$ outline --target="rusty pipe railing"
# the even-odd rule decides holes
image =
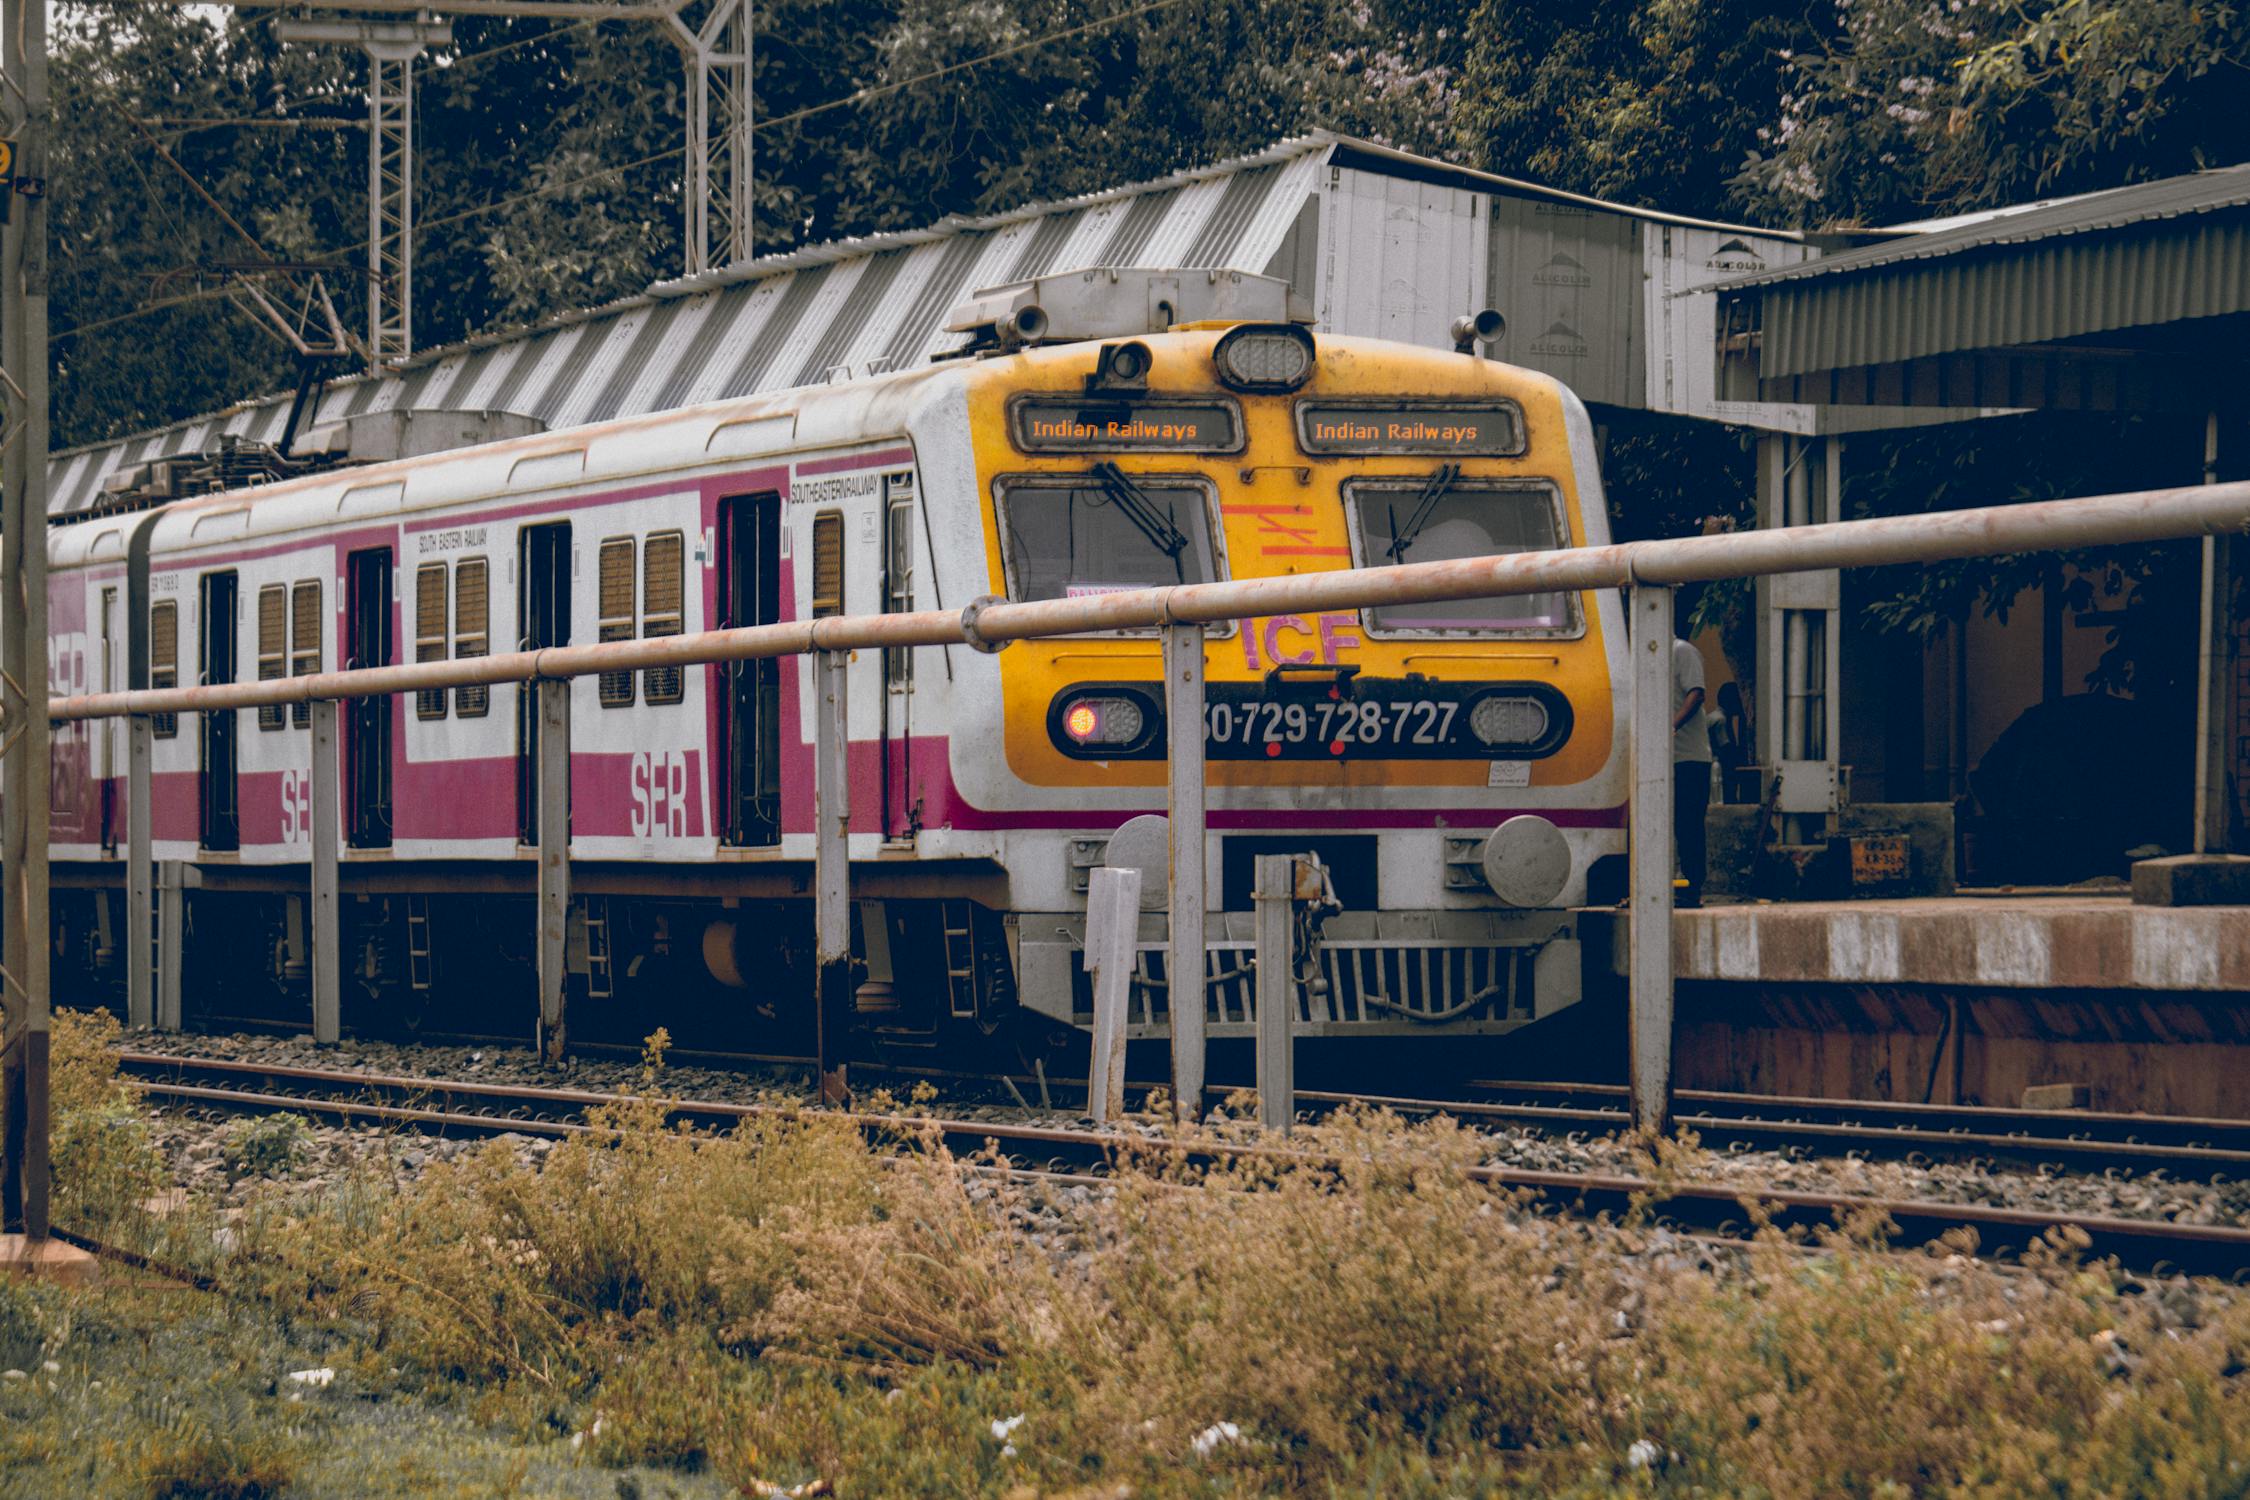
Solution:
[[[570,678],[643,667],[682,666],[825,651],[975,644],[1180,623],[1213,623],[1259,616],[1643,585],[1662,586],[1803,571],[1924,562],[2250,532],[2250,482],[2237,482],[1739,533],[1155,588],[1081,598],[981,605],[970,625],[960,613],[933,611],[851,616],[226,684],[92,694],[51,700],[54,721],[276,705],[454,687]]]

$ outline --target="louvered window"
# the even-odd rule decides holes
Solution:
[[[293,587],[291,605],[290,676],[318,675],[322,668],[322,586],[319,580],[299,580]],[[312,706],[304,701],[291,705],[293,724],[300,729],[309,726]]]
[[[274,584],[261,587],[258,594],[257,681],[264,682],[282,679],[286,674],[287,589],[285,585]],[[260,731],[279,731],[287,726],[287,713],[282,705],[259,705],[257,713]]]
[[[459,658],[481,657],[489,653],[489,615],[488,560],[481,558],[466,558],[457,563],[454,570],[454,657]],[[485,685],[467,685],[455,689],[455,715],[464,718],[482,717],[488,712],[490,688]]]
[[[680,531],[652,534],[644,543],[641,632],[644,638],[679,635],[684,627],[684,536]],[[675,665],[645,668],[643,688],[646,702],[653,705],[676,704],[684,700],[683,670]]]
[[[843,519],[841,512],[829,511],[815,516],[812,529],[813,556],[811,614],[816,618],[841,614],[844,610]]]
[[[150,662],[149,685],[152,689],[168,689],[178,686],[178,604],[173,599],[152,603],[150,621]],[[153,736],[157,738],[174,738],[178,734],[179,721],[177,713],[158,713],[150,715]]]
[[[638,631],[635,610],[635,540],[629,536],[603,540],[599,550],[598,605],[598,640],[604,642],[634,639]],[[604,709],[631,706],[635,700],[635,673],[628,669],[605,671],[599,674],[599,703]]]
[[[417,571],[415,621],[416,663],[441,662],[448,658],[447,594],[448,570],[444,563],[423,564]],[[447,691],[441,688],[426,688],[416,691],[416,713],[421,720],[441,720],[447,716]]]

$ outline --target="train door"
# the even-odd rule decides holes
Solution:
[[[767,658],[717,664],[712,669],[718,689],[723,785],[720,800],[722,838],[730,846],[771,846],[780,840],[780,660]],[[723,499],[718,513],[719,572],[717,582],[719,628],[740,628],[777,623],[780,618],[780,496],[770,492]]]
[[[885,840],[912,839],[919,814],[912,788],[912,708],[914,701],[914,651],[910,648],[889,648],[882,651],[881,739],[881,817]],[[884,481],[882,580],[882,611],[887,614],[913,611],[915,590],[914,553],[916,510],[913,473],[888,474]]]
[[[344,711],[343,771],[350,793],[346,838],[353,848],[388,848],[392,842],[392,734],[393,700],[388,694],[347,700]],[[347,555],[344,666],[353,670],[390,665],[393,660],[393,552],[388,547],[353,552]]]
[[[200,724],[199,805],[201,846],[209,851],[231,851],[239,848],[239,810],[236,730],[238,710],[203,710],[198,716]],[[199,581],[200,684],[229,684],[235,680],[238,649],[237,575],[232,571],[205,573]]]
[[[116,778],[124,772],[118,743],[124,724],[118,719],[96,721],[95,764],[94,771],[99,789],[100,845],[105,853],[116,853],[118,817]],[[113,586],[101,589],[98,656],[99,692],[118,692],[124,685],[120,675],[123,653],[119,636],[119,590]]]
[[[571,612],[571,526],[566,522],[524,526],[518,533],[518,650],[534,650],[569,644]],[[538,759],[540,730],[537,692],[529,685],[517,688],[516,786],[519,842],[528,846],[538,843]]]

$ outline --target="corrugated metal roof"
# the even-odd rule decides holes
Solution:
[[[1824,372],[1893,366],[1951,355],[2049,345],[2102,333],[2250,313],[2250,164],[2128,187],[1864,248],[1718,284],[1721,301],[1756,303],[1755,379],[1767,383]],[[1739,348],[1729,360],[1750,358]]]
[[[1989,248],[2023,244],[2054,237],[2096,232],[2250,205],[2250,162],[2057,200],[2031,207],[1929,222],[1945,226],[1923,230],[1918,225],[1897,226],[1903,237],[1788,268],[1760,273],[1720,283],[1721,292],[1809,279],[1831,277],[1906,261],[1925,260]]]
[[[1106,265],[1267,270],[1330,164],[1379,175],[1578,205],[1666,224],[1700,224],[1672,215],[1614,204],[1316,131],[1262,151],[1156,180],[983,217],[951,217],[925,229],[818,245],[652,286],[639,296],[419,353],[394,373],[339,381],[327,391],[315,425],[390,409],[506,412],[557,427],[820,382],[839,367],[906,368],[961,342],[940,328],[946,313],[980,289],[1040,274]],[[288,397],[277,394],[150,433],[54,454],[50,460],[50,513],[68,514],[97,504],[110,475],[150,458],[200,452],[226,434],[272,444],[287,420]]]

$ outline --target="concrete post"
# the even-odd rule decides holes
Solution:
[[[156,866],[157,914],[155,1025],[159,1031],[178,1033],[182,1028],[182,960],[184,941],[184,909],[188,867],[181,861],[163,861]]]
[[[1207,986],[1205,979],[1206,789],[1205,776],[1205,629],[1201,624],[1172,624],[1163,627],[1163,662],[1166,686],[1169,848],[1169,927],[1167,959],[1175,1115],[1190,1122],[1201,1118],[1205,1075]]]
[[[127,722],[126,947],[127,1025],[138,1029],[151,1026],[155,1019],[154,881],[151,789],[152,727],[147,715],[132,715]]]
[[[340,967],[339,869],[341,816],[338,704],[331,699],[311,703],[311,922],[310,967],[313,1035],[316,1045],[333,1045],[340,1039]]]
[[[1631,806],[1629,936],[1631,1115],[1634,1126],[1664,1131],[1670,1127],[1674,995],[1671,934],[1675,845],[1673,821],[1672,698],[1673,589],[1639,584],[1629,593],[1631,706],[1634,788]]]
[[[535,686],[540,716],[538,748],[538,796],[537,963],[539,989],[538,1043],[542,1058],[549,1063],[561,1063],[567,1044],[566,993],[566,952],[568,916],[571,902],[569,847],[570,755],[570,699],[572,682],[562,679],[540,679]]]
[[[815,760],[815,874],[816,1050],[820,1096],[824,1103],[842,1104],[850,1098],[845,1053],[852,1002],[849,875],[848,652],[823,651],[813,653]]]
[[[1091,872],[1084,963],[1093,976],[1093,1029],[1088,1112],[1097,1124],[1106,1125],[1122,1116],[1128,1006],[1136,966],[1141,884],[1140,870],[1102,867]]]
[[[1292,855],[1261,855],[1256,858],[1254,876],[1256,979],[1255,1020],[1256,1048],[1256,1081],[1261,1125],[1287,1135],[1294,1121],[1293,1034],[1297,995],[1295,938],[1298,874],[1303,859]]]

